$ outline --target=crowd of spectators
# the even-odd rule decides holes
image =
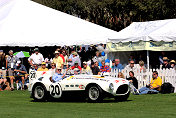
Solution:
[[[118,69],[118,77],[126,79],[133,83],[136,88],[138,88],[138,85],[137,80],[134,75],[134,73],[138,70],[141,72],[146,72],[146,68],[144,63],[141,59],[137,65],[136,62],[133,56],[130,56],[128,65],[124,66],[120,63],[120,59],[118,58],[112,60],[112,64],[111,65],[110,60],[105,57],[105,46],[102,44],[100,45],[101,49],[100,51],[98,48],[99,47],[91,46],[87,48],[87,51],[85,47],[75,49],[71,49],[69,50],[64,47],[60,47],[58,48],[53,52],[48,52],[51,53],[47,56],[43,56],[43,55],[38,48],[34,49],[31,55],[28,59],[28,64],[30,65],[30,69],[37,71],[52,71],[53,76],[50,80],[54,82],[59,80],[65,76],[65,74],[71,74],[72,71],[74,75],[80,74],[88,74],[99,75],[103,73],[117,71]],[[16,83],[16,87],[17,89],[21,88],[22,90],[25,89],[25,84],[28,78],[28,69],[17,56],[14,55],[13,50],[10,50],[8,55],[4,55],[6,54],[1,49],[0,51],[0,77],[1,75],[0,84],[0,90],[14,90],[14,82]],[[171,59],[170,63],[169,60],[166,56],[162,58],[160,56],[159,60],[161,63],[161,68],[174,68],[175,70],[175,61]],[[126,70],[130,71],[129,76],[131,77],[127,78],[125,77],[122,72],[123,69]],[[53,57],[50,55],[54,55]]]

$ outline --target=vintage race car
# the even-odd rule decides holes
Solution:
[[[127,80],[120,78],[114,78],[109,76],[97,75],[66,75],[64,79],[54,83],[51,80],[52,75],[50,71],[41,72],[39,71],[30,71],[29,82],[28,89],[31,93],[31,97],[36,101],[46,101],[50,99],[51,98],[55,98],[60,99],[65,97],[71,99],[76,96],[78,97],[82,97],[87,100],[89,101],[96,102],[101,101],[106,97],[114,98],[119,101],[124,101],[128,99],[130,92],[129,86],[129,82]]]

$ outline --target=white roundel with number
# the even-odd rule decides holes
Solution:
[[[61,86],[58,84],[53,84],[49,86],[50,95],[55,98],[60,98],[62,94]]]

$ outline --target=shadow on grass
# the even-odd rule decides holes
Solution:
[[[126,102],[130,102],[134,100],[119,101],[115,101],[114,99],[107,99],[97,102],[88,101],[86,98],[86,100],[78,99],[51,99],[53,100],[43,101],[38,101],[32,100],[29,102],[35,102],[46,103],[50,103],[48,102],[53,103],[57,102],[60,103],[58,102],[69,103],[117,103]]]

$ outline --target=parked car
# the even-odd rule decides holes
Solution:
[[[42,72],[31,71],[30,74],[30,78],[29,76],[30,81],[28,89],[31,94],[31,97],[36,101],[46,101],[50,99],[50,98],[54,98],[59,99],[69,95],[70,100],[73,97],[78,96],[76,97],[82,96],[89,101],[93,102],[97,102],[102,101],[105,97],[114,98],[118,101],[124,101],[128,99],[130,92],[129,86],[129,82],[125,79],[119,78],[114,78],[109,76],[97,75],[66,75],[64,79],[54,83],[50,80],[52,76],[50,71]]]

